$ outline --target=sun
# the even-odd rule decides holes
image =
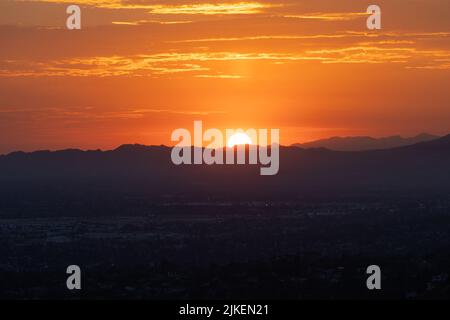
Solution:
[[[234,134],[228,139],[227,144],[228,147],[231,148],[238,145],[251,145],[252,143],[251,139],[250,138],[247,134],[239,132]]]

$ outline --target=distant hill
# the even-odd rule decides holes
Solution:
[[[337,151],[361,151],[387,149],[409,145],[434,140],[440,137],[424,133],[414,137],[404,138],[400,136],[393,136],[381,138],[375,138],[363,136],[351,137],[334,137],[301,144],[294,144],[295,147],[308,148],[324,148]]]
[[[0,183],[1,205],[8,207],[8,201],[23,201],[31,206],[35,201],[66,203],[66,197],[78,199],[82,195],[91,199],[89,203],[100,201],[111,201],[117,196],[141,196],[147,199],[175,198],[207,200],[212,199],[295,199],[303,197],[354,196],[373,194],[389,197],[399,193],[409,196],[413,192],[450,194],[450,135],[435,140],[391,149],[356,152],[346,152],[323,149],[305,149],[293,147],[280,147],[280,170],[277,176],[259,176],[259,165],[189,165],[175,166],[170,160],[170,147],[160,146],[125,145],[110,151],[82,151],[78,150],[44,151],[28,153],[18,152],[0,157]]]

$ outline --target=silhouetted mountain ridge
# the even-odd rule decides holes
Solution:
[[[306,195],[341,194],[374,194],[389,195],[393,193],[426,192],[450,192],[450,135],[431,141],[392,149],[355,152],[334,151],[325,149],[305,149],[294,147],[280,147],[280,170],[277,176],[260,176],[260,165],[185,165],[177,166],[172,163],[170,158],[171,148],[164,146],[123,145],[113,150],[105,151],[96,150],[84,151],[73,149],[57,151],[41,151],[29,153],[17,152],[0,157],[0,191],[4,193],[13,192],[25,197],[30,196],[50,197],[56,194],[77,194],[82,192],[90,196],[101,194],[108,196],[115,194],[138,194],[155,199],[169,195],[203,199],[217,198],[226,199],[240,198],[251,199],[287,198],[291,199]]]
[[[333,137],[301,144],[294,144],[295,147],[308,148],[324,148],[336,151],[364,151],[382,149],[387,149],[415,144],[417,143],[430,141],[440,138],[436,136],[425,133],[422,133],[414,137],[406,138],[399,136],[393,136],[381,138],[375,138],[366,136],[346,137]]]

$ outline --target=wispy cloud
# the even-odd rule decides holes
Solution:
[[[368,16],[368,14],[364,12],[345,12],[343,13],[312,13],[308,14],[288,15],[283,15],[283,17],[287,18],[307,20],[333,21],[347,21],[354,20],[366,17]]]
[[[63,107],[15,108],[4,108],[0,109],[0,113],[4,115],[8,114],[13,115],[24,114],[31,115],[36,119],[58,119],[69,118],[72,120],[81,120],[85,119],[94,120],[119,119],[134,119],[143,118],[147,115],[152,114],[169,114],[176,115],[199,116],[222,115],[227,114],[227,111],[209,110],[181,110],[162,108],[141,107],[137,108],[120,108],[117,110],[112,111],[107,108],[79,107],[68,106]]]
[[[231,52],[174,52],[145,55],[125,56],[108,56],[84,58],[79,58],[41,62],[29,62],[13,60],[2,61],[0,65],[0,76],[96,76],[100,77],[111,76],[161,76],[175,74],[189,74],[197,78],[239,79],[245,75],[225,74],[213,69],[218,67],[217,63],[230,63],[240,61],[268,61],[278,64],[290,62],[314,61],[326,64],[333,64],[342,63],[349,64],[402,63],[409,67],[420,66],[425,64],[426,68],[446,68],[450,54],[450,50],[423,50],[408,46],[398,46],[374,44],[375,45],[361,45],[315,50],[307,50],[295,53],[281,53],[265,52],[253,53]]]
[[[282,5],[259,2],[246,2],[244,1],[235,3],[219,2],[194,3],[184,4],[164,4],[164,2],[158,3],[155,1],[135,1],[113,0],[78,0],[74,2],[73,0],[15,0],[22,2],[42,2],[51,3],[76,4],[85,6],[89,6],[112,9],[141,9],[148,10],[151,14],[168,15],[234,15],[257,14],[262,12],[266,9],[273,7],[277,7]]]
[[[173,75],[201,78],[222,79],[240,79],[250,76],[242,72],[233,72],[230,64],[234,62],[254,61],[255,62],[268,61],[275,64],[281,64],[306,61],[327,64],[375,64],[388,63],[403,64],[409,68],[436,69],[447,69],[450,50],[440,44],[450,37],[450,32],[369,32],[349,30],[326,34],[299,34],[251,35],[189,39],[184,39],[168,41],[160,40],[168,47],[159,53],[127,54],[118,55],[93,54],[83,57],[73,57],[57,59],[39,60],[32,57],[18,59],[12,58],[0,60],[0,77],[24,76],[40,77],[45,76],[101,77],[120,76],[138,76],[165,77]],[[220,42],[249,41],[259,40],[291,41],[285,50],[278,46],[260,47],[250,46],[246,49],[225,46]],[[189,43],[209,43],[207,48],[190,47]],[[133,24],[146,23],[150,20],[139,20],[135,22],[115,22]],[[181,23],[180,21],[162,22],[157,23]],[[320,41],[326,39],[340,41]],[[306,42],[296,40],[312,40]]]
[[[253,35],[230,37],[201,38],[197,39],[190,39],[166,41],[170,43],[185,43],[208,42],[224,42],[245,41],[268,40],[310,40],[354,38],[364,38],[368,39],[379,38],[386,38],[385,43],[410,43],[416,40],[446,38],[450,37],[450,33],[444,32],[431,32],[413,33],[391,32],[382,32],[374,33],[359,31],[353,31],[349,30],[347,31],[325,34],[311,34],[297,35],[293,34],[287,35]],[[397,39],[388,39],[390,38],[399,38]],[[406,38],[411,40],[404,39]]]
[[[189,53],[165,53],[149,55],[140,55],[128,57],[122,56],[79,58],[41,62],[29,62],[13,60],[3,61],[0,64],[0,76],[96,76],[100,77],[111,76],[126,76],[130,75],[137,76],[165,75],[177,73],[198,72],[210,71],[210,67],[203,65],[207,62],[224,62],[268,60],[272,61],[317,60],[321,60],[321,57],[309,57],[298,54],[254,53],[226,52],[193,52]],[[16,69],[17,65],[21,67]]]
[[[159,109],[145,108],[141,108],[139,109],[135,109],[130,112],[135,113],[139,113],[143,114],[148,113],[166,113],[170,114],[189,115],[210,115],[225,114],[228,112],[222,111],[191,111],[193,110],[184,111],[168,109]]]
[[[398,48],[389,48],[370,46],[355,46],[357,47],[352,47],[333,49],[313,50],[307,51],[308,54],[322,56],[324,59],[323,63],[348,63],[357,64],[366,63],[373,64],[378,63],[407,63],[411,58],[414,51],[413,49],[397,47]]]
[[[119,25],[123,25],[138,26],[148,24],[158,24],[162,25],[181,24],[188,24],[194,22],[189,20],[170,21],[150,20],[135,20],[133,21],[112,21],[112,24]]]
[[[270,8],[276,6],[272,4],[255,2],[240,2],[238,3],[202,3],[196,4],[174,5],[155,5],[150,7],[150,13],[167,15],[168,14],[174,14],[191,15],[195,14],[208,15],[231,15],[254,14],[262,13],[264,9]]]
[[[221,79],[242,79],[245,77],[241,75],[222,74],[200,74],[202,75],[197,75],[194,77],[199,78],[204,78]]]
[[[339,34],[326,34],[304,35],[258,35],[250,36],[228,37],[210,38],[194,39],[176,40],[167,42],[171,43],[185,43],[208,42],[231,42],[238,41],[261,40],[295,40],[318,39],[336,39],[343,38],[360,36],[361,35],[346,33]]]

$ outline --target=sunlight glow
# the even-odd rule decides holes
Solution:
[[[252,142],[250,138],[247,134],[239,132],[234,134],[228,139],[227,145],[229,148],[233,148],[234,146],[241,145],[252,145]]]

